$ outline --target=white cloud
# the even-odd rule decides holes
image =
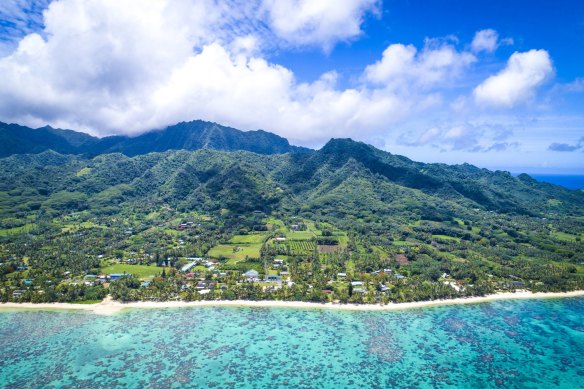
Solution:
[[[32,33],[22,40],[14,53],[0,60],[0,71],[4,81],[0,86],[0,119],[36,126],[45,124],[89,131],[98,135],[118,133],[134,134],[186,120],[200,119],[211,120],[244,129],[264,128],[278,133],[300,143],[309,144],[326,141],[330,136],[351,136],[366,137],[384,130],[412,113],[440,103],[440,95],[419,92],[413,87],[406,93],[382,86],[365,84],[355,88],[339,89],[336,72],[327,72],[313,83],[299,83],[291,70],[263,59],[260,47],[265,36],[255,34],[253,29],[234,29],[237,23],[223,15],[227,10],[210,1],[169,2],[158,0],[142,0],[138,13],[133,0],[64,0],[51,4],[45,16],[45,37]],[[436,83],[445,69],[453,66],[453,57],[461,56],[449,47],[435,50],[425,50],[414,58],[420,69],[416,77],[418,84]],[[330,42],[331,35],[324,34],[325,40]],[[227,22],[227,27],[216,27]]]
[[[497,49],[498,45],[498,33],[494,30],[488,29],[477,31],[472,42],[471,47],[474,52],[479,52],[484,51],[489,52],[493,52]]]
[[[353,137],[364,140],[388,138],[393,126],[406,120],[429,116],[448,106],[448,90],[464,87],[467,69],[477,60],[471,52],[456,50],[454,38],[426,41],[423,48],[398,44],[387,47],[379,61],[352,75],[356,81],[349,87],[340,87],[338,82],[344,75],[329,70],[314,82],[301,83],[292,70],[266,59],[273,37],[278,45],[305,45],[326,47],[360,33],[359,28],[333,34],[333,28],[340,19],[337,15],[299,40],[286,41],[286,35],[272,29],[264,3],[239,0],[142,0],[138,8],[134,0],[61,0],[51,4],[44,17],[45,29],[39,34],[30,34],[21,40],[16,51],[0,60],[0,120],[35,126],[46,125],[83,130],[99,135],[134,134],[184,121],[197,119],[210,120],[246,130],[262,128],[279,134],[298,144],[317,146],[332,137]],[[447,134],[455,125],[431,123],[417,128],[439,128],[419,137],[416,143],[432,145],[437,142],[451,148],[468,148],[463,135]],[[347,26],[359,26],[363,11],[377,3],[370,2],[347,2]],[[452,104],[467,113],[470,108],[463,96],[469,92],[456,89],[453,94],[460,98]],[[297,26],[317,24],[317,18],[307,18]],[[308,3],[298,2],[299,7],[309,7]]]
[[[0,72],[5,80],[0,87],[0,119],[33,125],[51,124],[56,126],[87,130],[99,135],[118,133],[134,134],[185,120],[201,119],[212,120],[245,129],[265,128],[304,143],[323,141],[334,135],[366,134],[398,120],[409,112],[411,103],[391,94],[367,88],[339,90],[336,85],[336,72],[325,73],[318,81],[308,84],[298,83],[290,70],[262,59],[258,49],[258,38],[253,35],[234,36],[230,42],[224,33],[212,40],[214,24],[221,21],[221,11],[202,1],[177,3],[154,0],[141,1],[140,17],[136,17],[135,2],[128,0],[105,1],[99,0],[64,0],[52,4],[46,14],[46,39],[36,34],[27,35],[13,54],[0,60]]]
[[[483,52],[491,53],[497,50],[498,47],[502,45],[512,45],[514,40],[510,38],[506,38],[499,40],[499,35],[496,30],[490,29],[487,29],[476,32],[472,42],[471,47],[472,51],[476,53]]]
[[[547,51],[543,50],[531,50],[523,53],[516,52],[510,57],[505,68],[497,74],[488,78],[474,89],[473,93],[476,102],[480,105],[503,107],[512,107],[533,97],[537,88],[551,78],[554,73],[553,65]]]
[[[391,44],[383,53],[382,59],[374,64],[367,66],[365,73],[366,80],[371,83],[384,86],[391,89],[411,88],[413,86],[424,88],[428,88],[439,84],[443,85],[458,76],[469,65],[476,61],[475,57],[467,52],[458,52],[453,46],[446,44],[441,44],[435,47],[429,40],[422,51],[418,51],[413,45]]]
[[[328,52],[338,41],[345,41],[361,35],[361,26],[365,13],[378,12],[379,0],[345,0],[341,1],[335,0],[263,0],[263,8],[268,14],[269,23],[274,33],[280,38],[293,45],[314,45],[321,46]]]

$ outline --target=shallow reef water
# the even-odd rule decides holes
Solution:
[[[129,310],[110,316],[100,316],[86,312],[22,311],[0,312],[0,386],[7,388],[171,388],[194,387],[227,388],[366,388],[415,387],[442,388],[455,387],[548,388],[553,387],[584,388],[584,297],[567,299],[500,301],[470,305],[459,305],[398,311],[342,311],[319,309],[207,307],[190,308]]]

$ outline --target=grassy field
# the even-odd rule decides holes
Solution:
[[[436,239],[448,240],[453,241],[460,242],[460,238],[456,237],[452,237],[447,235],[432,235],[433,238]]]
[[[29,230],[35,225],[29,224],[23,226],[6,229],[0,229],[0,236],[7,236],[13,234],[24,232]]]
[[[304,231],[291,231],[287,233],[286,234],[286,238],[289,240],[299,241],[306,240],[311,240],[315,235],[315,234],[308,230]]]
[[[395,246],[416,246],[416,243],[407,241],[394,240],[392,244]]]
[[[259,258],[261,245],[249,245],[249,246],[229,244],[225,244],[221,245],[214,246],[208,253],[208,257],[217,258],[224,257],[234,261],[240,261],[245,260],[246,256],[253,258]]]
[[[61,230],[62,232],[66,232],[74,230],[81,228],[96,228],[100,227],[100,226],[90,221],[84,221],[86,222],[76,223],[69,223],[64,225]]]
[[[554,239],[562,241],[571,242],[575,242],[577,237],[579,236],[571,234],[570,234],[562,232],[551,232],[550,234]]]
[[[102,272],[108,274],[115,274],[117,273],[122,274],[126,273],[128,274],[132,274],[137,277],[142,278],[146,278],[153,277],[160,274],[163,268],[154,266],[139,265],[121,264],[110,264],[112,265],[103,266],[101,269]]]

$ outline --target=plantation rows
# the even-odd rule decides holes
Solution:
[[[292,241],[290,242],[273,244],[270,248],[274,249],[278,255],[300,255],[309,254],[314,251],[316,246],[314,241]]]

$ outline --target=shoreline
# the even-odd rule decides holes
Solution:
[[[93,304],[51,303],[0,303],[0,313],[15,310],[77,310],[86,311],[101,315],[112,315],[128,309],[158,309],[181,308],[212,307],[236,307],[314,309],[323,309],[353,311],[390,311],[451,305],[475,304],[500,300],[561,298],[576,297],[584,296],[584,290],[579,291],[546,293],[542,292],[534,293],[527,291],[498,293],[485,296],[439,300],[398,303],[391,303],[386,305],[374,304],[343,304],[290,301],[265,300],[261,301],[233,300],[195,301],[137,302],[122,303],[106,297],[101,303]]]

